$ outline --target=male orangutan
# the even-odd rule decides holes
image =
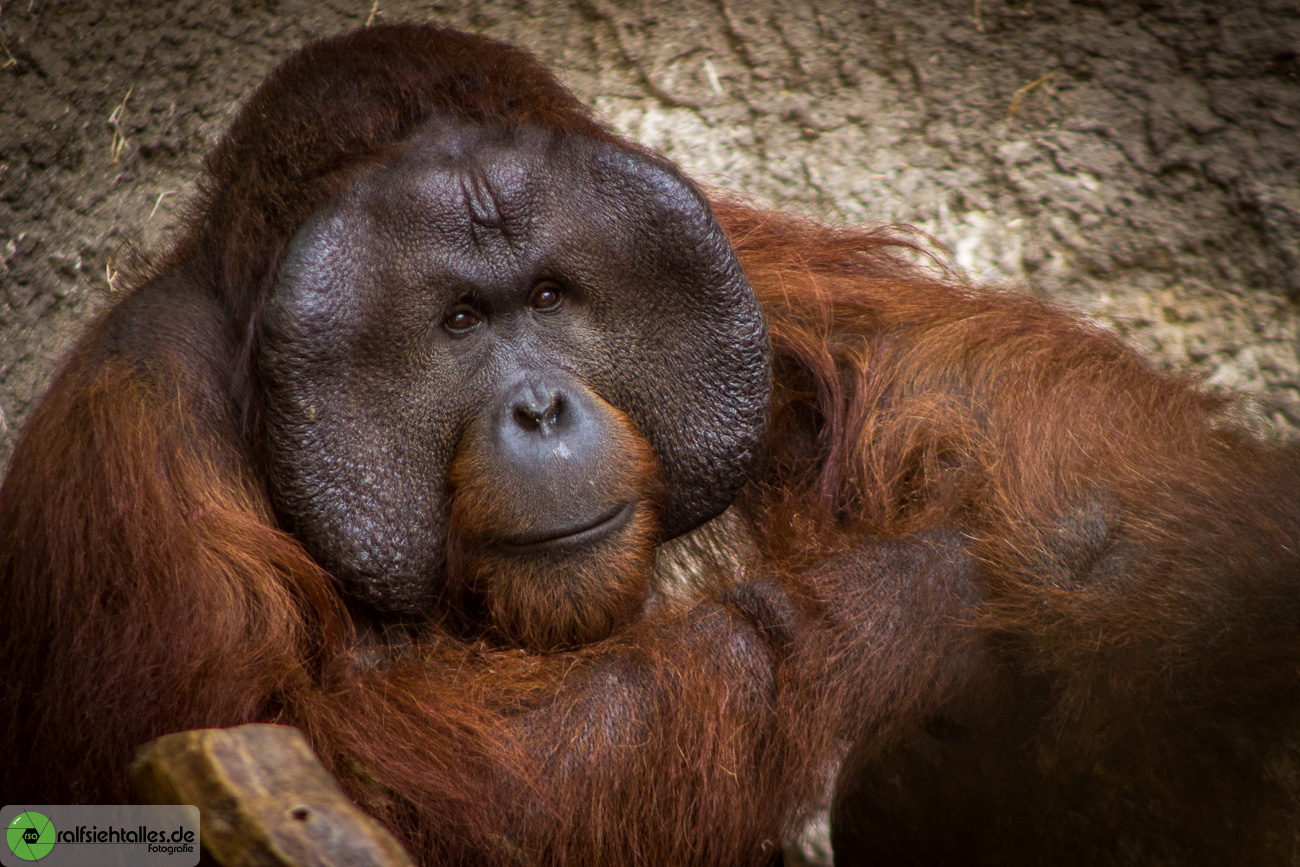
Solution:
[[[169,731],[267,720],[300,726],[347,791],[428,863],[735,864],[771,862],[846,756],[835,791],[834,836],[840,862],[1268,862],[1298,857],[1295,717],[1300,646],[1300,456],[1233,429],[1220,402],[1156,372],[1119,341],[1029,298],[973,289],[908,264],[908,244],[887,231],[831,229],[703,193],[664,159],[609,132],[526,52],[480,37],[421,25],[371,27],[314,45],[289,58],[253,96],[210,157],[184,232],[81,341],[21,438],[0,494],[1,790],[9,803],[116,802],[129,798],[125,770],[138,745]]]

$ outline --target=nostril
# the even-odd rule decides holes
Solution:
[[[564,411],[565,401],[562,395],[557,392],[551,394],[544,404],[542,400],[521,400],[515,404],[512,414],[517,425],[525,431],[534,432],[546,427],[553,427],[558,424]]]
[[[544,423],[551,426],[557,425],[564,410],[565,406],[565,401],[562,395],[558,393],[552,397],[550,405],[544,415],[543,418]]]
[[[534,412],[525,406],[521,405],[515,407],[513,414],[514,419],[520,428],[527,431],[535,431],[540,427],[541,421]]]

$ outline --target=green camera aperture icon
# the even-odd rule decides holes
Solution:
[[[18,814],[9,824],[7,830],[7,843],[12,853],[19,858],[28,861],[36,861],[48,855],[53,848],[56,838],[55,828],[47,817],[34,811],[27,811]]]

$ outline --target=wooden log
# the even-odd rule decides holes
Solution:
[[[350,801],[322,765],[298,728],[278,725],[252,724],[226,729],[199,729],[163,736],[141,747],[130,770],[131,784],[142,803],[196,805],[200,811],[200,838],[207,855],[225,867],[414,867],[414,862],[394,836]]]

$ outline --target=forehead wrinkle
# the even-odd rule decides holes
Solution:
[[[375,231],[391,243],[390,250],[406,265],[397,266],[411,277],[421,273],[438,284],[475,287],[491,295],[496,287],[516,286],[548,255],[537,248],[546,236],[545,225],[552,208],[545,163],[531,148],[486,144],[470,149],[452,150],[438,146],[420,148],[387,169],[372,182],[365,210],[374,221]]]
[[[463,251],[499,255],[507,250],[518,251],[526,245],[534,219],[532,199],[537,198],[530,193],[532,170],[519,155],[494,148],[487,154],[476,153],[455,157],[444,154],[417,169],[411,181],[412,204],[420,213],[420,221],[444,243]]]
[[[468,221],[470,237],[478,248],[486,247],[498,236],[507,242],[511,242],[512,232],[503,213],[499,196],[487,173],[477,166],[468,166],[457,175]]]

